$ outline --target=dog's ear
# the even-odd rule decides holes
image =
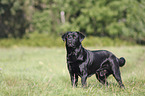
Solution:
[[[78,33],[80,42],[82,42],[85,37],[85,35],[79,32],[76,33]]]
[[[65,41],[68,33],[66,33],[62,35],[62,40]]]

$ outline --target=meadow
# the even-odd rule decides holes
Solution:
[[[79,83],[77,88],[73,88],[71,85],[69,74],[67,69],[66,58],[66,51],[64,47],[57,48],[35,47],[20,47],[4,48],[0,48],[0,96],[145,96],[145,47],[141,46],[132,46],[124,47],[126,46],[122,47],[90,47],[86,49],[94,50],[103,49],[108,50],[114,53],[117,57],[121,57],[122,56],[126,58],[126,64],[125,66],[120,68],[121,72],[122,79],[126,89],[120,89],[118,84],[115,79],[111,76],[107,79],[109,83],[109,86],[105,86],[99,83],[96,79],[95,75],[91,76],[93,77],[88,78],[87,83],[88,84],[86,88],[82,88],[81,86],[80,77],[79,79]]]

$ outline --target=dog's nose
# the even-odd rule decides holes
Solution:
[[[72,38],[72,36],[69,36],[68,39],[71,40]]]
[[[68,43],[71,44],[72,42],[73,41],[69,40]]]

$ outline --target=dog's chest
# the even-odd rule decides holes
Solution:
[[[76,63],[76,62],[81,64],[81,62],[83,62],[84,57],[82,55],[72,54],[70,55],[68,55],[67,58],[67,62],[70,63]]]
[[[79,75],[80,77],[82,74],[82,70],[80,66],[81,65],[74,64],[76,65],[71,65],[71,68],[74,73]]]

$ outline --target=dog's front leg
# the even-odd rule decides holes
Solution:
[[[70,74],[71,76],[71,83],[74,88],[77,87],[78,81],[78,75],[74,73],[75,74]]]
[[[71,82],[71,83],[73,87],[77,87],[78,81],[78,75],[74,73],[71,66],[70,65],[69,63],[68,65],[68,69],[70,74]]]
[[[86,81],[87,79],[87,74],[84,74],[81,78],[82,87],[86,87],[87,85]]]

